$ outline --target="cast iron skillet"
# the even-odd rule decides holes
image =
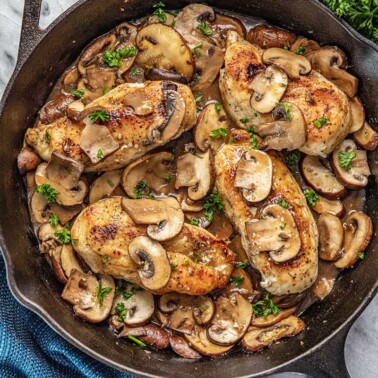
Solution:
[[[301,372],[318,377],[348,377],[343,355],[345,337],[353,321],[373,297],[378,287],[378,237],[373,239],[364,262],[343,273],[334,290],[323,302],[313,305],[303,316],[307,329],[296,338],[281,343],[261,352],[249,355],[240,352],[212,359],[206,358],[199,361],[186,361],[167,351],[148,354],[128,343],[116,340],[106,325],[96,326],[87,324],[72,315],[71,306],[60,299],[61,287],[40,255],[32,235],[22,180],[16,169],[16,157],[22,146],[22,138],[26,128],[33,124],[37,112],[44,103],[53,84],[89,41],[107,31],[125,19],[138,17],[148,13],[154,1],[126,0],[81,0],[61,16],[45,32],[38,28],[41,0],[26,0],[18,63],[0,105],[0,139],[2,143],[0,150],[0,244],[6,261],[8,282],[14,296],[24,305],[39,315],[58,333],[87,354],[115,368],[142,376],[146,376],[215,377],[224,376],[225,371],[228,377],[261,376],[279,371]],[[284,27],[301,35],[310,36],[323,43],[335,43],[349,53],[353,73],[361,79],[360,92],[371,123],[377,123],[376,102],[378,95],[378,48],[335,17],[316,0],[248,0],[208,0],[210,5],[266,19],[270,23]],[[377,185],[372,177],[367,189],[365,211],[373,218],[376,234],[378,223],[376,204],[378,198]],[[177,1],[167,0],[167,8],[181,7],[192,1]],[[373,173],[377,172],[378,165],[374,160],[374,156],[370,156],[370,162]]]

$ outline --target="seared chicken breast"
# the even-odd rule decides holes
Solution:
[[[74,245],[75,250],[95,273],[103,273],[141,285],[137,270],[137,266],[129,256],[128,249],[131,242],[138,236],[146,236],[146,226],[135,224],[121,206],[121,197],[114,197],[97,202],[89,206],[78,216],[73,225],[71,232],[72,238],[78,240]],[[233,269],[234,254],[224,243],[202,228],[185,224],[180,233],[172,239],[161,243],[167,254],[172,270],[168,283],[162,288],[158,290],[159,294],[174,291],[191,295],[198,295],[205,294],[215,289],[226,287]]]
[[[306,143],[300,149],[303,153],[327,157],[335,148],[349,133],[351,122],[351,112],[347,96],[337,87],[313,69],[308,75],[301,75],[299,79],[289,79],[286,92],[280,101],[295,104],[302,112],[306,123],[307,133]],[[244,40],[235,32],[228,32],[227,49],[225,55],[225,67],[220,72],[219,85],[224,105],[229,115],[240,127],[253,126],[258,134],[258,125],[265,122],[273,122],[272,118],[266,114],[260,114],[253,109],[250,104],[250,98],[253,92],[251,87],[253,80],[257,74],[265,69],[262,59],[263,49]],[[322,118],[327,120],[320,129],[315,126],[315,122]],[[248,124],[239,120],[248,119]]]
[[[272,188],[268,197],[260,203],[250,206],[243,197],[239,188],[235,187],[235,179],[238,162],[246,152],[251,150],[248,133],[238,130],[233,136],[236,142],[224,145],[217,154],[215,159],[216,175],[216,182],[223,201],[225,214],[241,236],[243,246],[252,265],[258,269],[262,277],[261,285],[270,293],[276,295],[284,295],[302,292],[311,286],[317,277],[318,271],[318,234],[316,224],[311,212],[307,205],[306,200],[299,186],[277,152],[269,150],[268,154],[272,162],[273,168]],[[282,263],[274,262],[267,251],[261,252],[256,254],[253,250],[251,238],[247,234],[246,223],[261,218],[261,213],[268,205],[279,204],[281,200],[284,200],[293,218],[300,237],[300,251],[295,257]]]
[[[149,151],[162,145],[177,137],[194,126],[196,114],[195,101],[192,92],[188,86],[177,83],[157,81],[134,84],[127,83],[119,86],[87,105],[86,109],[97,107],[105,107],[111,117],[104,124],[110,132],[115,142],[119,143],[119,149],[94,165],[80,146],[80,138],[85,125],[84,121],[77,121],[64,117],[51,124],[45,125],[40,122],[33,128],[27,130],[25,138],[26,143],[33,147],[43,160],[49,161],[53,150],[84,164],[86,172],[93,172],[111,170],[123,167],[132,161],[144,155]],[[185,103],[180,106],[171,101],[169,111],[166,104],[166,91],[177,91]],[[125,105],[125,97],[129,97],[130,101],[140,105],[145,105],[144,111],[135,111],[131,105]],[[168,137],[164,137],[164,128],[168,127],[168,120],[173,121]],[[184,116],[174,119],[176,111],[184,111]],[[176,119],[182,119],[181,123]]]

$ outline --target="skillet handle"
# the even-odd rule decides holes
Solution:
[[[344,347],[347,336],[352,324],[349,324],[343,328],[334,336],[318,348],[302,358],[292,363],[280,370],[280,372],[300,373],[304,374],[308,377],[315,378],[332,378],[336,377],[343,378],[350,378],[345,361],[344,354]]]
[[[19,66],[24,63],[24,62],[34,48],[42,38],[45,33],[39,26],[39,22],[42,0],[25,0],[21,31],[20,44],[17,65]]]

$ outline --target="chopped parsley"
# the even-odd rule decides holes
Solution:
[[[102,261],[104,264],[108,264],[110,260],[110,257],[106,255],[103,255],[102,257]]]
[[[107,183],[110,187],[114,187],[115,186],[113,182],[109,179],[108,178]]]
[[[196,255],[193,260],[196,264],[197,263],[199,262],[199,259]]]
[[[127,311],[123,302],[120,302],[115,306],[115,310],[118,315],[119,316],[115,319],[118,320],[116,321],[123,322],[126,317],[126,313]]]
[[[36,187],[35,190],[37,193],[43,195],[46,199],[48,203],[49,203],[53,202],[57,200],[57,196],[59,193],[57,190],[50,186],[52,185],[48,184],[41,184]]]
[[[71,236],[71,232],[67,228],[68,225],[64,225],[66,226],[61,230],[54,233],[58,240],[60,242],[63,244],[68,244],[72,241],[74,243],[78,242],[77,241],[77,239],[72,239]]]
[[[131,297],[137,293],[138,289],[135,287],[134,286],[131,290],[131,291],[124,290],[122,293],[123,298],[126,300],[130,299]]]
[[[305,48],[302,46],[299,47],[295,50],[295,54],[300,55],[304,55],[305,51]]]
[[[84,96],[85,92],[85,90],[83,89],[74,89],[73,91],[72,89],[70,93],[75,96],[75,97],[80,99],[81,98]]]
[[[287,87],[287,84],[283,83],[281,83],[280,86],[284,88]]]
[[[236,265],[237,268],[241,269],[245,269],[248,265],[247,263],[239,262],[237,262]]]
[[[252,149],[256,149],[258,148],[256,135],[254,133],[254,128],[252,127],[248,127],[247,130],[248,133],[250,138],[251,147]]]
[[[268,293],[267,293],[263,299],[252,305],[254,315],[256,316],[260,316],[261,315],[265,318],[270,314],[274,315],[278,314],[280,310],[279,309],[273,302],[270,297]]]
[[[356,153],[353,151],[339,151],[338,156],[338,160],[341,168],[342,168],[347,171],[349,171],[351,168],[351,164],[352,160],[356,158]]]
[[[168,26],[173,27],[175,26],[176,22],[177,21],[173,19],[168,25]]]
[[[104,156],[104,154],[102,150],[100,148],[97,153],[97,158],[102,159]]]
[[[281,205],[282,207],[287,209],[289,206],[287,202],[283,199],[281,199],[279,203],[280,207]]]
[[[45,134],[45,138],[48,142],[49,141],[51,140],[51,136],[50,135],[46,130]]]
[[[292,120],[292,116],[290,112],[291,105],[287,103],[283,102],[278,102],[277,101],[276,106],[282,106],[285,114],[285,118],[290,121]]]
[[[219,112],[221,111],[222,107],[223,106],[219,103],[215,103],[214,106],[216,111]]]
[[[151,193],[150,192],[147,196],[148,199],[152,199],[153,201],[155,199],[155,195]]]
[[[173,178],[173,176],[172,175],[168,175],[165,177],[165,181],[168,183],[171,183]]]
[[[176,270],[177,266],[177,264],[172,263],[170,264],[171,266],[171,270]]]
[[[136,48],[132,47],[128,47],[124,48],[120,48],[115,51],[111,50],[106,50],[103,55],[102,59],[104,63],[108,65],[110,67],[118,67],[122,66],[122,60],[125,59],[133,57],[136,55]]]
[[[286,226],[286,222],[282,222],[284,223],[280,224],[280,229],[283,230]]]
[[[135,76],[139,74],[140,74],[141,71],[139,71],[141,70],[135,67],[132,67],[130,70],[130,75]]]
[[[193,218],[190,220],[190,224],[193,225],[198,226],[200,222],[199,218]]]
[[[103,305],[104,297],[108,295],[109,295],[110,291],[111,293],[112,288],[110,287],[103,288],[102,286],[102,282],[100,281],[99,283],[97,295],[97,299],[99,300],[101,306]]]
[[[224,205],[218,189],[217,188],[217,192],[215,194],[213,193],[206,199],[204,205],[203,204],[204,215],[206,219],[210,222],[213,220],[214,216],[214,212],[220,213],[224,207]]]
[[[239,120],[242,124],[245,124],[249,122],[249,119],[247,118],[243,118]]]
[[[196,55],[197,57],[201,57],[202,54],[201,49],[203,47],[203,43],[201,42],[199,43],[195,46],[195,47],[191,49],[192,54]]]
[[[166,11],[174,16],[177,16],[179,12],[179,10],[177,9],[173,9],[175,10],[168,10]]]
[[[162,8],[166,7],[164,3],[160,1],[160,2],[154,4],[152,8],[156,8],[153,14],[156,15],[160,23],[164,23],[167,21],[167,17],[165,12]]]
[[[314,121],[314,126],[319,129],[320,128],[325,124],[329,124],[331,123],[326,117],[322,117],[318,119],[319,120]]]
[[[195,102],[198,103],[202,102],[203,98],[203,96],[202,92],[198,91],[200,92],[197,92],[195,99]]]
[[[203,313],[208,309],[209,309],[209,305],[207,305],[200,307],[199,310],[202,314]]]
[[[288,165],[293,166],[297,165],[301,157],[301,152],[297,150],[293,151],[285,157],[287,158],[285,159]]]
[[[117,295],[124,291],[126,287],[126,285],[125,281],[121,281],[121,286],[117,286],[115,289],[115,295]]]
[[[105,85],[101,85],[101,87],[103,90],[103,95],[106,95],[108,93],[108,89]]]
[[[365,259],[365,254],[363,252],[359,252],[361,253],[358,253],[358,258],[362,260]]]
[[[142,347],[146,347],[147,345],[135,337],[131,335],[126,336],[132,341],[138,345],[138,346]]]
[[[197,27],[204,35],[208,36],[212,36],[213,32],[208,26],[206,22],[207,21],[202,21]]]
[[[51,225],[55,227],[56,226],[59,224],[59,219],[57,215],[53,213],[52,213],[49,218],[48,221]]]
[[[308,188],[304,190],[304,194],[308,202],[311,206],[314,206],[318,200],[319,198],[319,197],[317,193],[314,189],[310,188]]]
[[[105,122],[109,120],[109,114],[107,111],[103,110],[97,110],[89,114],[89,119],[94,122],[101,122],[101,123]]]
[[[212,139],[216,139],[218,138],[227,136],[227,130],[224,128],[217,128],[219,129],[215,129],[210,132],[210,136]]]
[[[237,288],[238,287],[243,283],[244,279],[243,275],[242,277],[236,276],[232,276],[231,278],[230,276],[230,281],[231,285],[233,282]]]
[[[148,187],[148,186],[147,182],[143,181],[139,181],[135,187],[134,190],[134,194],[137,199],[139,199],[143,197],[145,191]]]

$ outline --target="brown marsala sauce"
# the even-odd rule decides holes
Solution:
[[[319,259],[319,274],[317,279],[313,286],[307,290],[299,306],[298,314],[302,313],[314,303],[319,300],[321,300],[329,294],[333,287],[340,271],[335,267],[333,262],[327,262]],[[365,200],[365,190],[348,191],[347,196],[342,199],[346,211],[344,217],[340,219],[343,221],[349,213],[353,210],[363,211]],[[186,132],[179,138],[170,142],[164,146],[153,151],[168,151],[172,152],[177,156],[179,155],[194,142],[193,137],[191,132]],[[210,103],[221,102],[221,98],[217,79],[210,87],[205,90],[201,91],[202,97],[202,101],[197,104],[197,115],[204,106]],[[239,19],[245,27],[247,32],[259,23],[268,24],[261,19],[247,16],[237,13],[214,8],[216,12]],[[215,235],[222,238],[221,232],[226,227],[232,227],[227,219],[224,215],[215,216],[213,223],[207,229]],[[47,102],[58,96],[65,89],[61,80],[65,73],[72,69],[76,65],[77,59],[63,74],[54,87],[48,98]],[[262,290],[259,285],[260,277],[257,271],[249,266],[248,272],[251,276],[255,289]],[[230,238],[230,247],[236,253],[240,252],[241,244],[234,242],[237,235],[235,231]],[[297,167],[291,172],[299,184],[303,187],[304,183],[298,172]],[[126,82],[142,82],[141,78],[126,76]],[[138,26],[147,18],[146,17],[129,22]],[[89,183],[93,182],[97,174],[87,174]],[[33,188],[27,185],[29,199]],[[123,192],[120,186],[117,189],[119,195]],[[315,220],[319,217],[313,210]],[[34,223],[34,230],[37,230],[38,224]],[[195,98],[197,91],[193,91]],[[295,294],[287,298],[297,296]]]

